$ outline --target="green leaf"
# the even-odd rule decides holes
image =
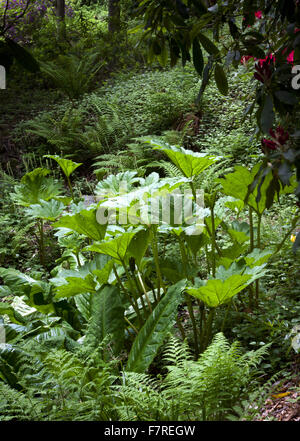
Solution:
[[[58,299],[72,297],[78,294],[88,293],[92,293],[96,291],[96,283],[92,274],[88,274],[87,276],[83,277],[66,277],[67,284],[58,286],[56,288],[57,293],[53,299],[57,301]]]
[[[232,224],[231,228],[228,229],[228,232],[234,241],[236,241],[241,244],[249,240],[250,234],[250,229],[249,224],[245,222],[239,223],[238,221],[234,221]]]
[[[203,34],[201,33],[197,34],[197,35],[201,44],[208,53],[212,55],[217,55],[219,54],[219,50],[212,41]]]
[[[272,127],[274,122],[275,116],[273,108],[273,100],[271,95],[267,95],[265,99],[263,107],[261,112],[260,121],[261,128],[264,133],[269,133],[269,131]]]
[[[56,161],[61,168],[66,177],[69,177],[75,169],[76,169],[83,164],[81,163],[77,163],[71,160],[62,158],[57,155],[44,155],[44,157],[50,158]]]
[[[67,228],[80,234],[82,234],[91,239],[99,241],[104,238],[107,225],[103,225],[98,223],[96,216],[96,209],[91,209],[82,210],[78,213],[72,215],[68,215],[64,216],[57,222],[54,225],[55,228]]]
[[[226,175],[225,178],[217,179],[217,182],[221,183],[222,187],[222,192],[225,194],[244,201],[248,193],[249,188],[253,182],[256,175],[260,168],[260,164],[256,164],[250,172],[245,166],[235,166],[235,171]],[[248,205],[254,209],[257,213],[262,214],[265,210],[267,206],[267,190],[273,177],[270,168],[270,172],[266,174],[264,181],[260,188],[261,196],[260,200],[257,202],[258,188],[258,181],[249,195],[247,202]]]
[[[186,178],[191,178],[196,176],[200,174],[214,163],[220,159],[220,157],[218,157],[204,153],[197,153],[191,150],[184,149],[183,147],[172,146],[168,144],[163,142],[159,142],[151,139],[149,142],[155,149],[164,151],[170,159],[182,173]]]
[[[113,262],[109,257],[97,255],[93,261],[85,263],[83,266],[78,268],[78,270],[62,270],[57,276],[49,280],[56,286],[56,293],[55,300],[62,298],[72,297],[80,294],[95,293],[99,287],[107,283],[113,266]]]
[[[126,232],[115,237],[113,239],[107,240],[101,243],[96,243],[90,246],[86,247],[86,251],[87,250],[103,254],[110,256],[119,262],[124,261],[126,255],[131,241],[137,232],[138,231]]]
[[[181,293],[186,281],[182,279],[180,282],[170,287],[165,295],[157,305],[139,332],[134,342],[130,351],[126,368],[126,371],[140,372],[143,373],[148,369],[158,350],[167,335],[173,327],[178,306],[181,300]]]
[[[248,285],[248,281],[251,279],[251,275],[244,275],[237,274],[229,276],[226,280],[214,279],[208,280],[203,286],[196,288],[186,288],[187,293],[203,301],[207,306],[212,307],[216,307],[226,302],[241,291]]]
[[[213,308],[221,305],[225,303],[245,288],[255,280],[265,275],[266,270],[264,269],[265,265],[257,266],[250,268],[245,266],[243,259],[238,262],[234,262],[227,269],[223,266],[219,266],[216,272],[216,276],[214,279],[210,279],[206,281],[200,281],[200,287],[187,287],[185,292],[203,301],[208,306]]]
[[[199,43],[197,39],[194,39],[193,44],[193,63],[196,70],[199,75],[202,76],[202,74],[204,66],[204,61],[202,51]]]
[[[191,236],[185,235],[185,240],[194,255],[195,256],[196,256],[200,248],[210,243],[210,239],[203,233],[201,233],[201,234],[193,236]]]
[[[4,302],[0,302],[0,316],[7,315],[12,323],[21,324],[23,324],[25,321],[21,314],[20,314],[8,303]],[[2,343],[1,339],[0,342],[1,343]]]
[[[295,105],[298,103],[298,99],[295,95],[290,92],[284,91],[279,91],[275,92],[276,99],[277,98],[285,104],[290,105]]]
[[[37,168],[34,170],[24,175],[21,180],[20,184],[15,187],[15,192],[12,196],[15,201],[19,204],[24,206],[28,206],[39,203],[40,200],[49,201],[47,200],[53,199],[59,196],[62,191],[61,183],[57,182],[52,178],[47,176],[50,172],[50,170],[43,168]]]
[[[30,217],[52,221],[53,221],[61,215],[64,209],[64,204],[56,200],[52,199],[50,201],[46,201],[40,200],[40,204],[33,204],[25,210],[26,214]]]
[[[87,334],[88,342],[91,338],[98,345],[103,341],[106,336],[110,335],[112,347],[115,355],[119,355],[119,354],[123,347],[124,341],[124,335],[125,325],[124,314],[125,310],[121,300],[119,289],[117,286],[106,285],[100,290],[91,296],[91,319]]]
[[[273,253],[272,251],[267,249],[263,250],[256,248],[244,258],[247,265],[252,268],[255,266],[260,266],[266,263],[272,255]]]
[[[149,244],[150,238],[150,231],[151,230],[147,229],[146,230],[142,230],[137,233],[132,239],[128,247],[128,252],[135,260],[138,267],[140,266],[141,261],[145,254],[147,250]]]
[[[121,172],[115,175],[110,175],[104,180],[98,183],[95,189],[95,194],[101,196],[110,197],[117,196],[125,192],[129,192],[133,190],[136,183],[140,182],[141,178],[137,177],[137,172],[129,170],[125,172]]]
[[[221,66],[218,62],[215,67],[214,75],[217,86],[221,94],[225,96],[228,95],[228,83],[227,78],[224,71],[222,66]]]

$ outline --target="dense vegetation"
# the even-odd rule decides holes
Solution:
[[[285,405],[298,409],[299,392],[300,310],[300,210],[299,89],[292,86],[300,53],[300,8],[297,1],[206,1],[184,0],[153,1],[109,0],[0,0],[0,64],[6,70],[6,89],[0,90],[1,231],[0,249],[0,420],[63,421],[85,420],[108,421],[197,421],[274,419],[261,416],[267,399],[285,399]],[[297,411],[290,419],[300,419]]]

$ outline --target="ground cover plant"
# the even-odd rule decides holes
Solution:
[[[298,124],[299,96],[292,70],[299,56],[299,9],[297,1],[256,2],[137,1],[4,1],[0,2],[0,63],[6,70],[7,88],[1,91],[1,159],[0,318],[0,421],[150,421],[299,420],[300,284],[299,128]],[[282,407],[282,413],[271,414],[270,401]],[[44,26],[38,35],[36,26]]]

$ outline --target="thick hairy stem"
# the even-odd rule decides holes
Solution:
[[[117,272],[115,265],[113,265],[113,270],[116,278],[122,290],[126,296],[129,302],[133,308],[139,318],[140,322],[141,320],[139,309],[135,299],[131,297],[130,293],[128,291],[124,285]]]
[[[215,227],[214,208],[216,196],[216,194],[215,192],[211,208],[211,219],[212,229],[211,233],[212,243],[212,273],[213,277],[215,277],[216,269],[216,258],[215,253],[217,248],[216,243],[216,231]]]
[[[211,341],[212,337],[212,327],[213,321],[215,314],[215,308],[211,308],[208,316],[206,330],[206,334],[204,350],[207,348]]]
[[[134,281],[130,275],[127,268],[125,263],[124,260],[121,260],[121,263],[123,267],[128,281],[130,286],[131,292],[131,296],[135,305],[136,309],[136,312],[141,325],[143,324],[143,320],[140,314],[140,312],[136,296],[136,294],[134,286]],[[143,302],[141,302],[143,307],[144,306],[146,305],[143,305]],[[139,292],[138,291],[137,296],[139,296]]]
[[[191,319],[192,324],[193,332],[195,347],[195,357],[198,358],[199,354],[199,348],[198,335],[197,326],[194,313],[192,302],[192,300],[189,294],[186,294],[186,301],[188,309],[189,314]]]
[[[145,288],[140,272],[138,271],[137,273],[139,281],[144,293],[146,300],[147,301],[150,313],[152,313],[152,308],[151,303]]]
[[[68,187],[69,187],[72,199],[73,201],[74,199],[74,195],[70,179],[68,176],[67,179]]]
[[[160,269],[158,252],[156,232],[152,226],[150,229],[151,242],[154,259],[156,269],[157,277],[157,285],[158,300],[160,300],[160,289],[162,286],[164,293],[166,293],[166,289],[162,279],[162,277]]]

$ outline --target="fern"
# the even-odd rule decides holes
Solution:
[[[77,348],[74,353],[63,349],[54,349],[47,353],[44,347],[38,346],[40,361],[37,357],[37,345],[33,346],[32,341],[27,348],[27,355],[31,354],[31,364],[28,363],[28,359],[20,358],[15,374],[20,390],[14,390],[14,383],[6,384],[0,381],[0,420],[9,420],[13,419],[24,420],[63,420],[67,421],[80,420],[108,420],[117,415],[114,406],[115,399],[111,387],[115,377],[112,373],[114,363],[106,363],[101,359],[101,347],[94,349],[89,346]]]
[[[79,57],[73,54],[65,55],[60,55],[55,62],[41,63],[42,71],[50,77],[56,86],[64,92],[71,99],[79,97],[90,89],[91,83],[98,70],[102,68],[104,63],[96,62],[100,55],[97,53],[88,53]]]
[[[224,420],[235,404],[246,394],[249,387],[249,381],[255,371],[256,366],[267,352],[267,347],[244,354],[238,343],[229,344],[223,334],[219,333],[215,337],[212,343],[197,361],[192,360],[186,343],[180,343],[172,337],[167,346],[164,357],[167,371],[165,378],[154,380],[149,375],[141,374],[127,373],[119,392],[122,399],[122,404],[118,409],[122,419],[131,419],[162,420],[166,419],[175,420]]]

